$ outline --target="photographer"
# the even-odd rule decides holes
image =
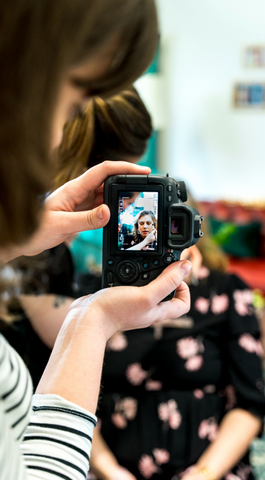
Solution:
[[[148,174],[150,170],[125,163],[105,162],[65,185],[43,200],[50,188],[52,172],[49,150],[60,142],[62,124],[85,105],[88,97],[96,91],[103,94],[112,93],[130,83],[147,68],[154,54],[157,40],[157,27],[155,7],[152,0],[91,0],[84,2],[80,0],[15,1],[1,3],[0,12],[2,39],[0,43],[1,75],[0,146],[1,150],[0,229],[1,260],[6,261],[21,255],[33,255],[59,244],[70,236],[82,230],[103,227],[108,222],[110,213],[107,205],[102,205],[102,184],[110,174]],[[143,327],[172,315],[180,315],[189,309],[189,291],[182,278],[190,271],[190,264],[184,261],[165,270],[161,276],[144,288],[114,288],[74,301],[58,336],[48,364],[34,396],[31,402],[32,386],[25,364],[0,334],[0,480],[18,480],[62,478],[76,480],[83,479],[87,474],[99,390],[102,366],[106,341],[117,331]],[[2,301],[10,298],[5,286],[16,279],[16,275],[3,268],[1,275]],[[177,286],[177,293],[173,300],[163,304],[158,303]],[[6,317],[6,312],[3,305],[1,316]]]

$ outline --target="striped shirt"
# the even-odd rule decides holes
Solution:
[[[57,479],[70,480],[80,480],[86,478],[89,467],[89,460],[93,431],[97,419],[93,414],[78,406],[56,395],[32,395],[32,383],[28,372],[23,362],[16,352],[6,341],[0,334],[0,480],[53,480]]]

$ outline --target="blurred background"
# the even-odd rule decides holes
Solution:
[[[201,213],[208,217],[214,239],[229,256],[229,270],[241,276],[256,293],[259,305],[264,306],[265,290],[265,92],[265,4],[263,0],[221,0],[156,0],[159,14],[160,30],[160,42],[155,58],[147,72],[135,84],[152,117],[154,132],[145,155],[140,162],[151,167],[152,173],[169,174],[176,179],[185,181],[194,198],[201,203]],[[101,265],[102,231],[82,232],[71,245],[76,271],[100,273]]]
[[[171,175],[185,180],[197,199],[209,200],[224,199],[250,202],[264,200],[265,152],[265,123],[264,96],[265,74],[265,5],[263,0],[242,1],[216,0],[156,0],[159,12],[161,38],[158,54],[148,73],[135,84],[151,112],[156,132],[156,147],[151,153],[150,163],[163,174],[169,171]],[[240,106],[235,106],[235,96],[236,84],[249,86],[250,99]],[[253,52],[253,63],[250,57],[250,48],[257,48]],[[260,62],[257,56],[259,50],[261,54]]]

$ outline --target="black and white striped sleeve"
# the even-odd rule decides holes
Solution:
[[[28,479],[55,480],[55,478],[66,480],[81,480],[85,479],[89,468],[89,461],[93,431],[96,424],[96,417],[87,411],[56,395],[33,395],[32,411],[30,422],[26,430],[20,447],[28,472]]]

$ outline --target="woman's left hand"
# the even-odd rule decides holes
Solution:
[[[26,244],[16,246],[12,246],[4,251],[2,256],[4,261],[8,261],[18,256],[25,255],[31,256],[53,247],[67,240],[69,237],[82,231],[96,229],[104,227],[109,222],[110,214],[109,207],[103,204],[103,183],[110,175],[123,174],[148,175],[151,170],[147,167],[143,167],[126,162],[116,162],[106,161],[94,167],[93,167],[79,177],[67,183],[48,196],[44,204],[44,209],[39,228]]]

